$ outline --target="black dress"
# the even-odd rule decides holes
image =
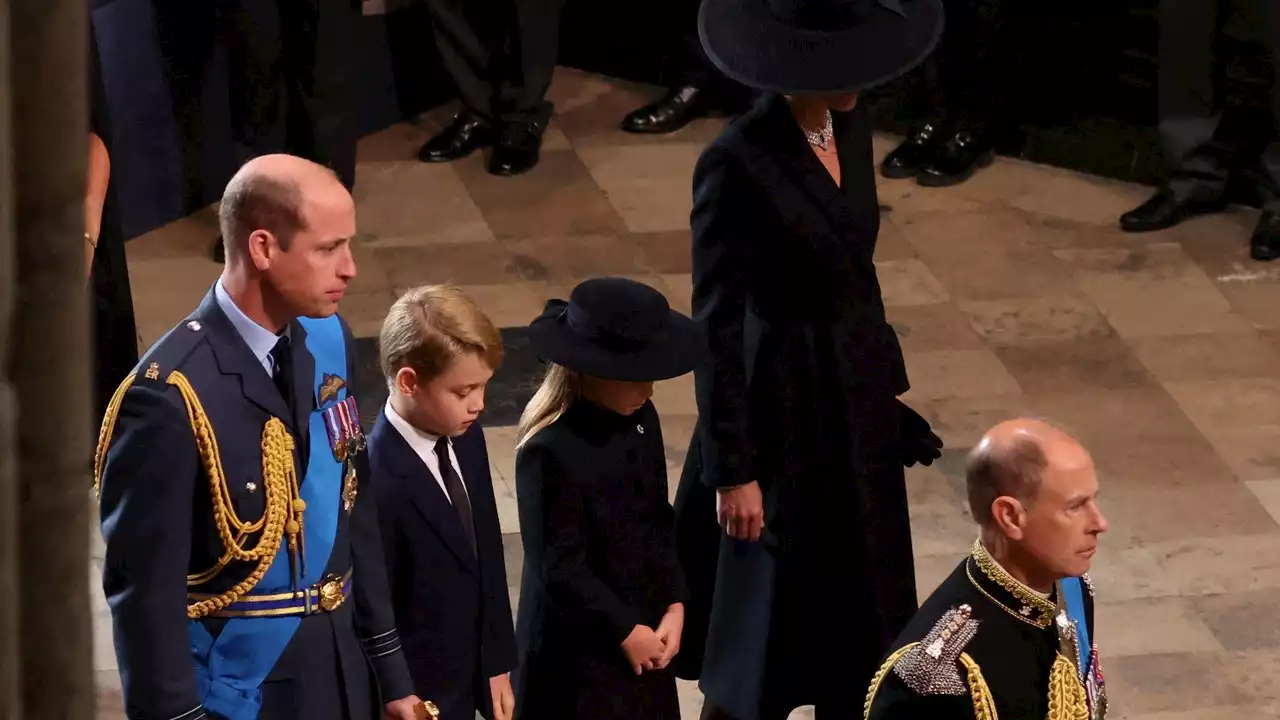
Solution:
[[[685,600],[684,580],[675,557],[664,448],[657,412],[651,402],[625,418],[582,399],[569,408],[561,418],[536,434],[516,455],[516,484],[525,557],[517,624],[517,638],[521,660],[516,677],[516,710],[520,720],[679,720],[679,706],[674,676],[667,670],[634,674],[620,645],[638,623],[656,629],[669,605]]]
[[[917,608],[912,546],[899,432],[900,396],[909,386],[898,338],[886,318],[873,260],[879,223],[869,119],[861,108],[833,117],[842,183],[838,186],[810,148],[785,98],[771,93],[705,149],[695,169],[692,250],[693,311],[710,342],[711,360],[694,371],[699,417],[677,498],[681,559],[696,602],[688,622],[681,676],[697,677],[710,701],[742,720],[813,704],[838,716]],[[713,489],[757,481],[764,495],[768,538],[758,543],[729,540],[716,526]],[[705,661],[698,667],[696,634],[706,623]]]
[[[119,222],[117,200],[113,182],[109,183],[103,210],[99,235],[90,273],[91,321],[93,349],[96,361],[94,367],[94,401],[92,422],[95,438],[105,408],[120,382],[131,372],[138,360],[138,340],[124,242]],[[111,137],[105,94],[96,43],[91,32],[89,52],[91,107],[90,129],[102,139],[110,155]]]

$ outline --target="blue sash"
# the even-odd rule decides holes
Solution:
[[[201,702],[207,710],[230,720],[256,720],[261,706],[260,686],[275,665],[302,621],[296,617],[240,617],[228,619],[215,641],[200,620],[189,621],[189,632]],[[334,545],[341,503],[344,465],[336,460],[330,445],[323,410],[346,397],[348,389],[344,387],[327,403],[310,413],[309,429],[312,439],[306,473],[299,491],[306,504],[303,527],[306,572],[299,578],[299,589],[321,581]],[[348,371],[345,339],[339,318],[335,316],[317,320],[298,318],[307,334],[305,345],[315,360],[314,390],[317,396],[325,375],[345,377]],[[293,591],[288,548],[283,542],[276,558],[251,595],[272,594]]]
[[[1091,645],[1083,595],[1083,583],[1079,578],[1074,577],[1061,580],[1061,586],[1063,590],[1067,614],[1076,629],[1078,654],[1078,670],[1082,680],[1087,677],[1090,671]]]

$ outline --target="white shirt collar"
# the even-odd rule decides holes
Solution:
[[[411,424],[398,413],[393,406],[389,397],[385,406],[385,413],[388,421],[419,456],[428,456],[434,454],[436,445],[441,437],[419,429]]]
[[[215,284],[214,295],[220,308],[246,343],[256,359],[271,373],[272,367],[270,355],[280,337],[260,325],[243,313],[227,292],[219,279]]]

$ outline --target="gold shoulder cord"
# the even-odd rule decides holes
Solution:
[[[975,714],[975,720],[998,720],[998,716],[992,695],[977,663],[966,653],[961,653],[960,660],[966,670],[970,694]],[[891,654],[874,675],[865,701],[863,719],[869,720],[873,702],[884,679],[903,655],[920,643],[914,642],[908,644]],[[1049,720],[1059,720],[1051,715]]]
[[[187,616],[192,619],[201,618],[233,604],[257,585],[270,567],[286,534],[290,552],[296,556],[305,503],[300,497],[293,456],[294,442],[281,420],[272,416],[266,423],[261,440],[263,481],[265,486],[266,506],[262,517],[251,523],[241,521],[235,511],[212,426],[193,387],[181,372],[174,370],[165,382],[178,388],[183,398],[200,457],[209,481],[215,525],[226,552],[211,569],[187,577],[188,586],[197,586],[211,580],[231,561],[257,561],[258,565],[247,578],[220,595],[187,606]],[[123,398],[137,375],[131,374],[123,381],[114,394],[105,413],[94,459],[94,491],[99,494],[103,467]],[[262,534],[253,549],[242,547],[245,537],[260,530]]]
[[[1075,665],[1062,654],[1058,654],[1051,668],[1048,697],[1048,707],[1047,720],[1089,720],[1090,716],[1087,694],[1077,675]]]

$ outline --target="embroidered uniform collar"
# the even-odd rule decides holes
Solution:
[[[966,572],[969,580],[980,592],[1015,618],[1041,629],[1049,628],[1053,623],[1058,609],[1056,602],[1042,596],[1009,574],[990,554],[978,539],[972,547],[971,555],[966,562]]]

